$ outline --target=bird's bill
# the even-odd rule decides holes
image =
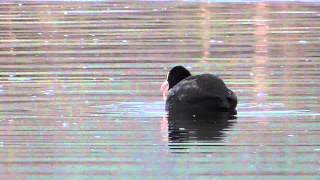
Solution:
[[[166,100],[168,93],[169,89],[169,85],[168,81],[164,81],[161,86],[160,89],[162,91],[163,95],[163,100]]]

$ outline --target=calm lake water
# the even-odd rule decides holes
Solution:
[[[30,2],[9,2],[0,2],[0,179],[139,179],[143,178],[150,179],[222,179],[227,178],[260,179],[316,179],[320,174],[320,107],[319,103],[320,63],[320,3],[211,3],[177,2]],[[184,122],[176,123],[173,127],[167,117],[159,88],[169,68],[177,64],[186,66],[195,74],[206,72],[218,74],[239,97],[238,117],[222,123],[199,124]]]

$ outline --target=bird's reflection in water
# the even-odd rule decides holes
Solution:
[[[167,116],[168,124],[168,135],[169,145],[170,149],[180,150],[187,149],[191,146],[197,146],[208,145],[208,143],[217,143],[222,141],[225,136],[225,131],[232,127],[235,122],[236,117],[232,116],[228,113],[208,112],[194,112],[188,109],[169,111]]]

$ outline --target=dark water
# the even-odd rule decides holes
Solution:
[[[316,179],[320,174],[320,107],[319,103],[320,61],[320,3],[314,3],[205,3],[165,2],[34,2],[22,3],[9,1],[0,5],[0,179],[65,179],[150,178],[161,179],[165,176],[174,179],[220,179],[224,178],[263,179],[279,178],[284,179]],[[171,126],[166,117],[159,87],[170,67],[178,64],[186,65],[193,73],[209,72],[220,75],[229,87],[235,91],[239,98],[238,117],[218,124],[210,123],[193,123],[179,122]]]

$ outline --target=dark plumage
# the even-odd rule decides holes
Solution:
[[[237,98],[235,94],[231,91],[219,77],[212,74],[208,74],[192,75],[187,69],[182,66],[177,66],[172,68],[168,74],[167,80],[169,93],[168,91],[166,102],[166,110],[170,111],[175,110],[179,110],[186,109],[190,114],[196,115],[211,112],[226,112],[232,115],[236,115]]]

